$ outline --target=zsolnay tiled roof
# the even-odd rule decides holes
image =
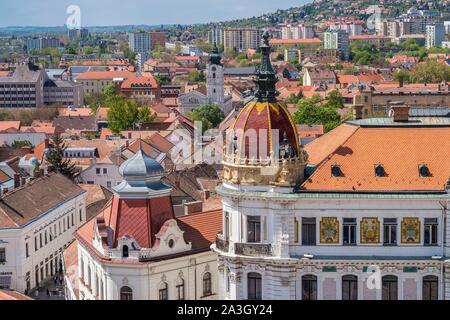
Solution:
[[[423,125],[412,122],[409,127],[406,123],[392,124],[392,119],[387,119],[376,124],[371,118],[372,125],[367,126],[359,125],[345,124],[307,145],[306,149],[310,156],[310,161],[318,166],[314,173],[302,185],[300,189],[310,191],[373,191],[382,192],[415,191],[443,191],[450,176],[450,164],[448,157],[450,146],[450,123],[431,126]],[[419,177],[419,166],[424,164],[428,167],[430,174],[426,177]],[[385,171],[385,176],[379,178],[375,174],[375,167],[378,163],[382,165]],[[338,165],[343,173],[338,177],[332,177],[331,172],[332,165]],[[362,120],[351,122],[355,124],[365,123],[369,121]]]

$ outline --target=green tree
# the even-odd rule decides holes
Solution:
[[[186,115],[193,121],[198,121],[202,122],[202,126],[203,132],[209,129],[215,128],[224,120],[225,116],[221,109],[217,105],[213,105],[207,104],[209,105],[204,105],[199,107],[195,109],[191,112]]]
[[[438,83],[443,81],[450,82],[450,67],[443,63],[441,63],[436,60],[428,60],[423,63],[418,64],[411,73],[410,77],[410,81],[416,83]]]
[[[328,107],[337,108],[343,108],[344,106],[344,100],[341,93],[337,90],[333,90],[328,94],[327,98],[328,102],[327,103]]]
[[[51,143],[48,150],[46,159],[53,167],[56,171],[62,174],[71,179],[73,179],[76,172],[75,164],[71,163],[71,161],[67,159],[64,159],[64,153],[67,147],[63,139],[60,135],[56,135],[51,138]]]
[[[402,83],[409,83],[411,78],[410,74],[411,73],[406,70],[400,70],[396,72],[395,72],[393,76],[393,80]]]
[[[114,134],[119,134],[121,131],[131,129],[136,123],[150,122],[155,118],[151,114],[147,106],[139,106],[137,102],[132,99],[128,99],[122,96],[116,96],[107,100],[109,108],[107,116],[108,120],[108,126]]]
[[[324,125],[324,131],[327,132],[335,128],[341,124],[341,118],[335,107],[327,105],[317,105],[321,100],[320,95],[315,95],[310,98],[305,98],[300,100],[297,106],[297,110],[294,116],[296,123],[301,124],[305,124],[309,125],[320,124]]]

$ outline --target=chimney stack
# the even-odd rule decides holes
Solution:
[[[15,173],[14,176],[14,189],[19,188],[21,184],[20,183],[20,175],[19,173]]]
[[[394,122],[408,122],[409,118],[409,114],[410,106],[409,106],[405,104],[401,101],[394,101],[396,102],[391,102],[391,109],[393,113],[393,118]]]

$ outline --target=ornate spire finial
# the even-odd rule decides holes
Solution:
[[[222,65],[221,58],[220,53],[219,55],[219,50],[217,46],[216,42],[214,42],[214,46],[210,55],[210,64],[213,65]]]
[[[270,44],[270,35],[266,30],[262,36],[263,42],[260,46],[262,57],[261,65],[257,73],[256,82],[258,89],[255,95],[256,99],[259,101],[275,102],[278,95],[275,85],[278,80],[276,77],[275,72],[271,63],[270,58],[271,49]]]

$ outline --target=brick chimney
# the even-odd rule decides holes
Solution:
[[[408,122],[409,118],[409,114],[410,106],[409,106],[405,104],[401,101],[393,101],[395,102],[391,102],[391,109],[393,113],[393,118],[394,122]]]

